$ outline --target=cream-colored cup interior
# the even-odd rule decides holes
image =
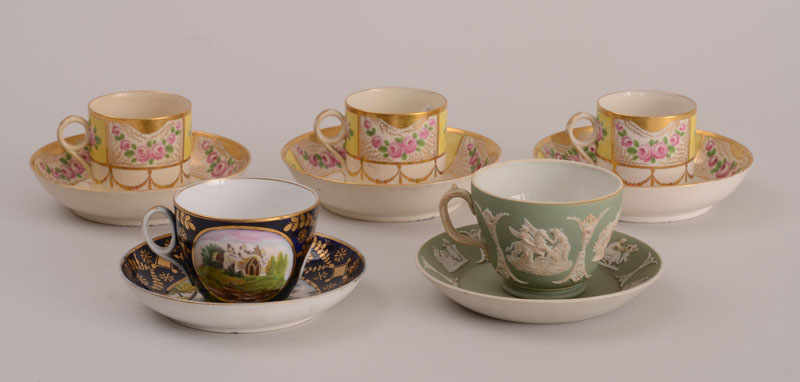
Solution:
[[[573,203],[584,202],[613,195],[621,190],[623,186],[621,179],[609,171],[596,166],[568,161],[534,159],[528,160],[514,161],[492,165],[476,172],[473,177],[473,185],[488,194],[503,198],[538,203]]]
[[[186,113],[191,111],[191,104],[189,100],[179,95],[167,93],[148,91],[131,91],[117,93],[101,96],[90,101],[89,105],[89,109],[96,113],[104,116],[125,119],[151,119],[175,116],[179,114]]]
[[[357,92],[350,95],[346,98],[345,103],[351,107],[365,112],[379,114],[409,114],[429,111],[442,107],[446,105],[446,98],[438,93],[428,90],[409,88],[377,88]]]
[[[603,96],[598,101],[599,106],[613,113],[627,116],[646,117],[661,117],[679,115],[687,113],[696,109],[696,105],[694,101],[687,97],[676,94],[654,91],[624,91]]]

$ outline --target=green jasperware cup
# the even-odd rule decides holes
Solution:
[[[525,298],[555,299],[576,297],[586,289],[586,279],[590,278],[603,256],[620,215],[623,184],[620,178],[612,172],[596,166],[571,161],[532,159],[499,163],[478,170],[472,178],[470,191],[454,187],[443,195],[440,202],[440,212],[446,233],[457,243],[479,247],[502,278],[504,290],[515,296]],[[453,226],[446,206],[452,198],[464,198],[479,222],[480,231],[458,232]]]

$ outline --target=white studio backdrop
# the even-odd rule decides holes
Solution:
[[[4,1],[0,4],[0,102],[6,127],[1,155],[5,176],[0,227],[5,245],[4,266],[0,268],[0,381],[188,379],[196,380],[284,378],[315,380],[512,380],[536,378],[543,380],[798,380],[796,343],[800,340],[796,288],[800,257],[796,246],[799,184],[791,159],[800,137],[796,127],[800,60],[800,6],[794,1],[565,2],[561,1],[390,1],[242,2],[238,1],[44,2]],[[698,103],[698,128],[723,134],[745,144],[755,155],[754,167],[738,191],[701,218],[670,224],[620,224],[617,229],[652,244],[664,260],[665,275],[641,296],[615,312],[588,321],[548,326],[512,324],[483,317],[452,303],[417,273],[413,261],[421,243],[443,231],[439,219],[403,224],[365,223],[322,212],[317,230],[354,244],[368,258],[365,278],[349,298],[309,323],[284,331],[254,335],[217,335],[184,328],[148,310],[127,291],[118,271],[119,258],[142,239],[139,229],[100,225],[80,219],[58,205],[38,184],[27,165],[30,154],[55,139],[57,123],[68,114],[86,115],[88,101],[98,95],[134,88],[182,93],[193,102],[193,129],[228,136],[248,146],[254,158],[247,175],[291,178],[278,153],[288,140],[311,129],[315,115],[325,108],[343,109],[344,97],[355,90],[381,86],[409,86],[431,89],[448,97],[448,123],[490,137],[502,147],[504,160],[529,158],[536,141],[561,129],[575,111],[593,112],[599,95],[625,89],[656,89],[686,94]],[[453,215],[456,225],[475,222],[463,208]]]

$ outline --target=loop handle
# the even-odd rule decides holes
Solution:
[[[596,141],[596,137],[598,137],[601,129],[601,125],[594,115],[584,112],[580,112],[573,115],[568,121],[566,125],[566,130],[572,144],[577,150],[582,157],[591,163],[595,163],[583,149],[597,142]],[[588,120],[593,125],[592,133],[589,139],[583,140],[579,140],[574,134],[574,130],[577,120]]]
[[[91,179],[91,166],[78,154],[89,144],[90,132],[91,128],[87,120],[82,117],[75,115],[70,115],[63,119],[60,123],[57,130],[57,140],[67,153],[71,154],[86,170]],[[69,143],[64,137],[64,131],[66,127],[73,123],[77,123],[83,126],[85,130],[84,135],[78,143],[74,144]]]
[[[448,209],[448,204],[451,199],[456,198],[464,199],[468,204],[473,215],[475,215],[474,206],[469,191],[459,188],[455,184],[440,198],[439,210],[442,222],[446,232],[452,239],[456,243],[480,248],[486,251],[488,247],[481,240],[471,237],[457,231],[454,227],[451,220]]]
[[[176,221],[175,216],[171,210],[163,206],[154,206],[144,216],[142,222],[142,232],[148,246],[153,253],[168,261],[182,271],[194,285],[194,282],[187,271],[184,265],[176,260],[171,256],[176,246],[177,241],[176,228]],[[164,215],[168,218],[171,231],[171,236],[167,246],[160,246],[155,243],[148,230],[150,221],[153,215],[159,213]]]
[[[343,164],[345,164],[345,159],[332,145],[344,140],[347,136],[349,129],[346,118],[339,111],[332,109],[326,109],[317,116],[314,122],[314,130],[317,137],[333,156]],[[323,134],[320,126],[322,121],[328,117],[335,117],[341,122],[341,128],[335,137],[331,138],[328,137]]]

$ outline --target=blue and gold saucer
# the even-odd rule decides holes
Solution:
[[[282,329],[305,322],[344,299],[356,286],[364,273],[365,263],[363,255],[350,245],[338,239],[326,235],[316,234],[304,264],[300,279],[287,300],[261,303],[225,303],[209,302],[204,299],[181,270],[151,252],[145,243],[141,243],[126,253],[121,262],[121,273],[133,293],[148,307],[184,326],[205,331],[224,333],[251,333]],[[159,245],[164,245],[170,235],[163,235],[154,240]]]

